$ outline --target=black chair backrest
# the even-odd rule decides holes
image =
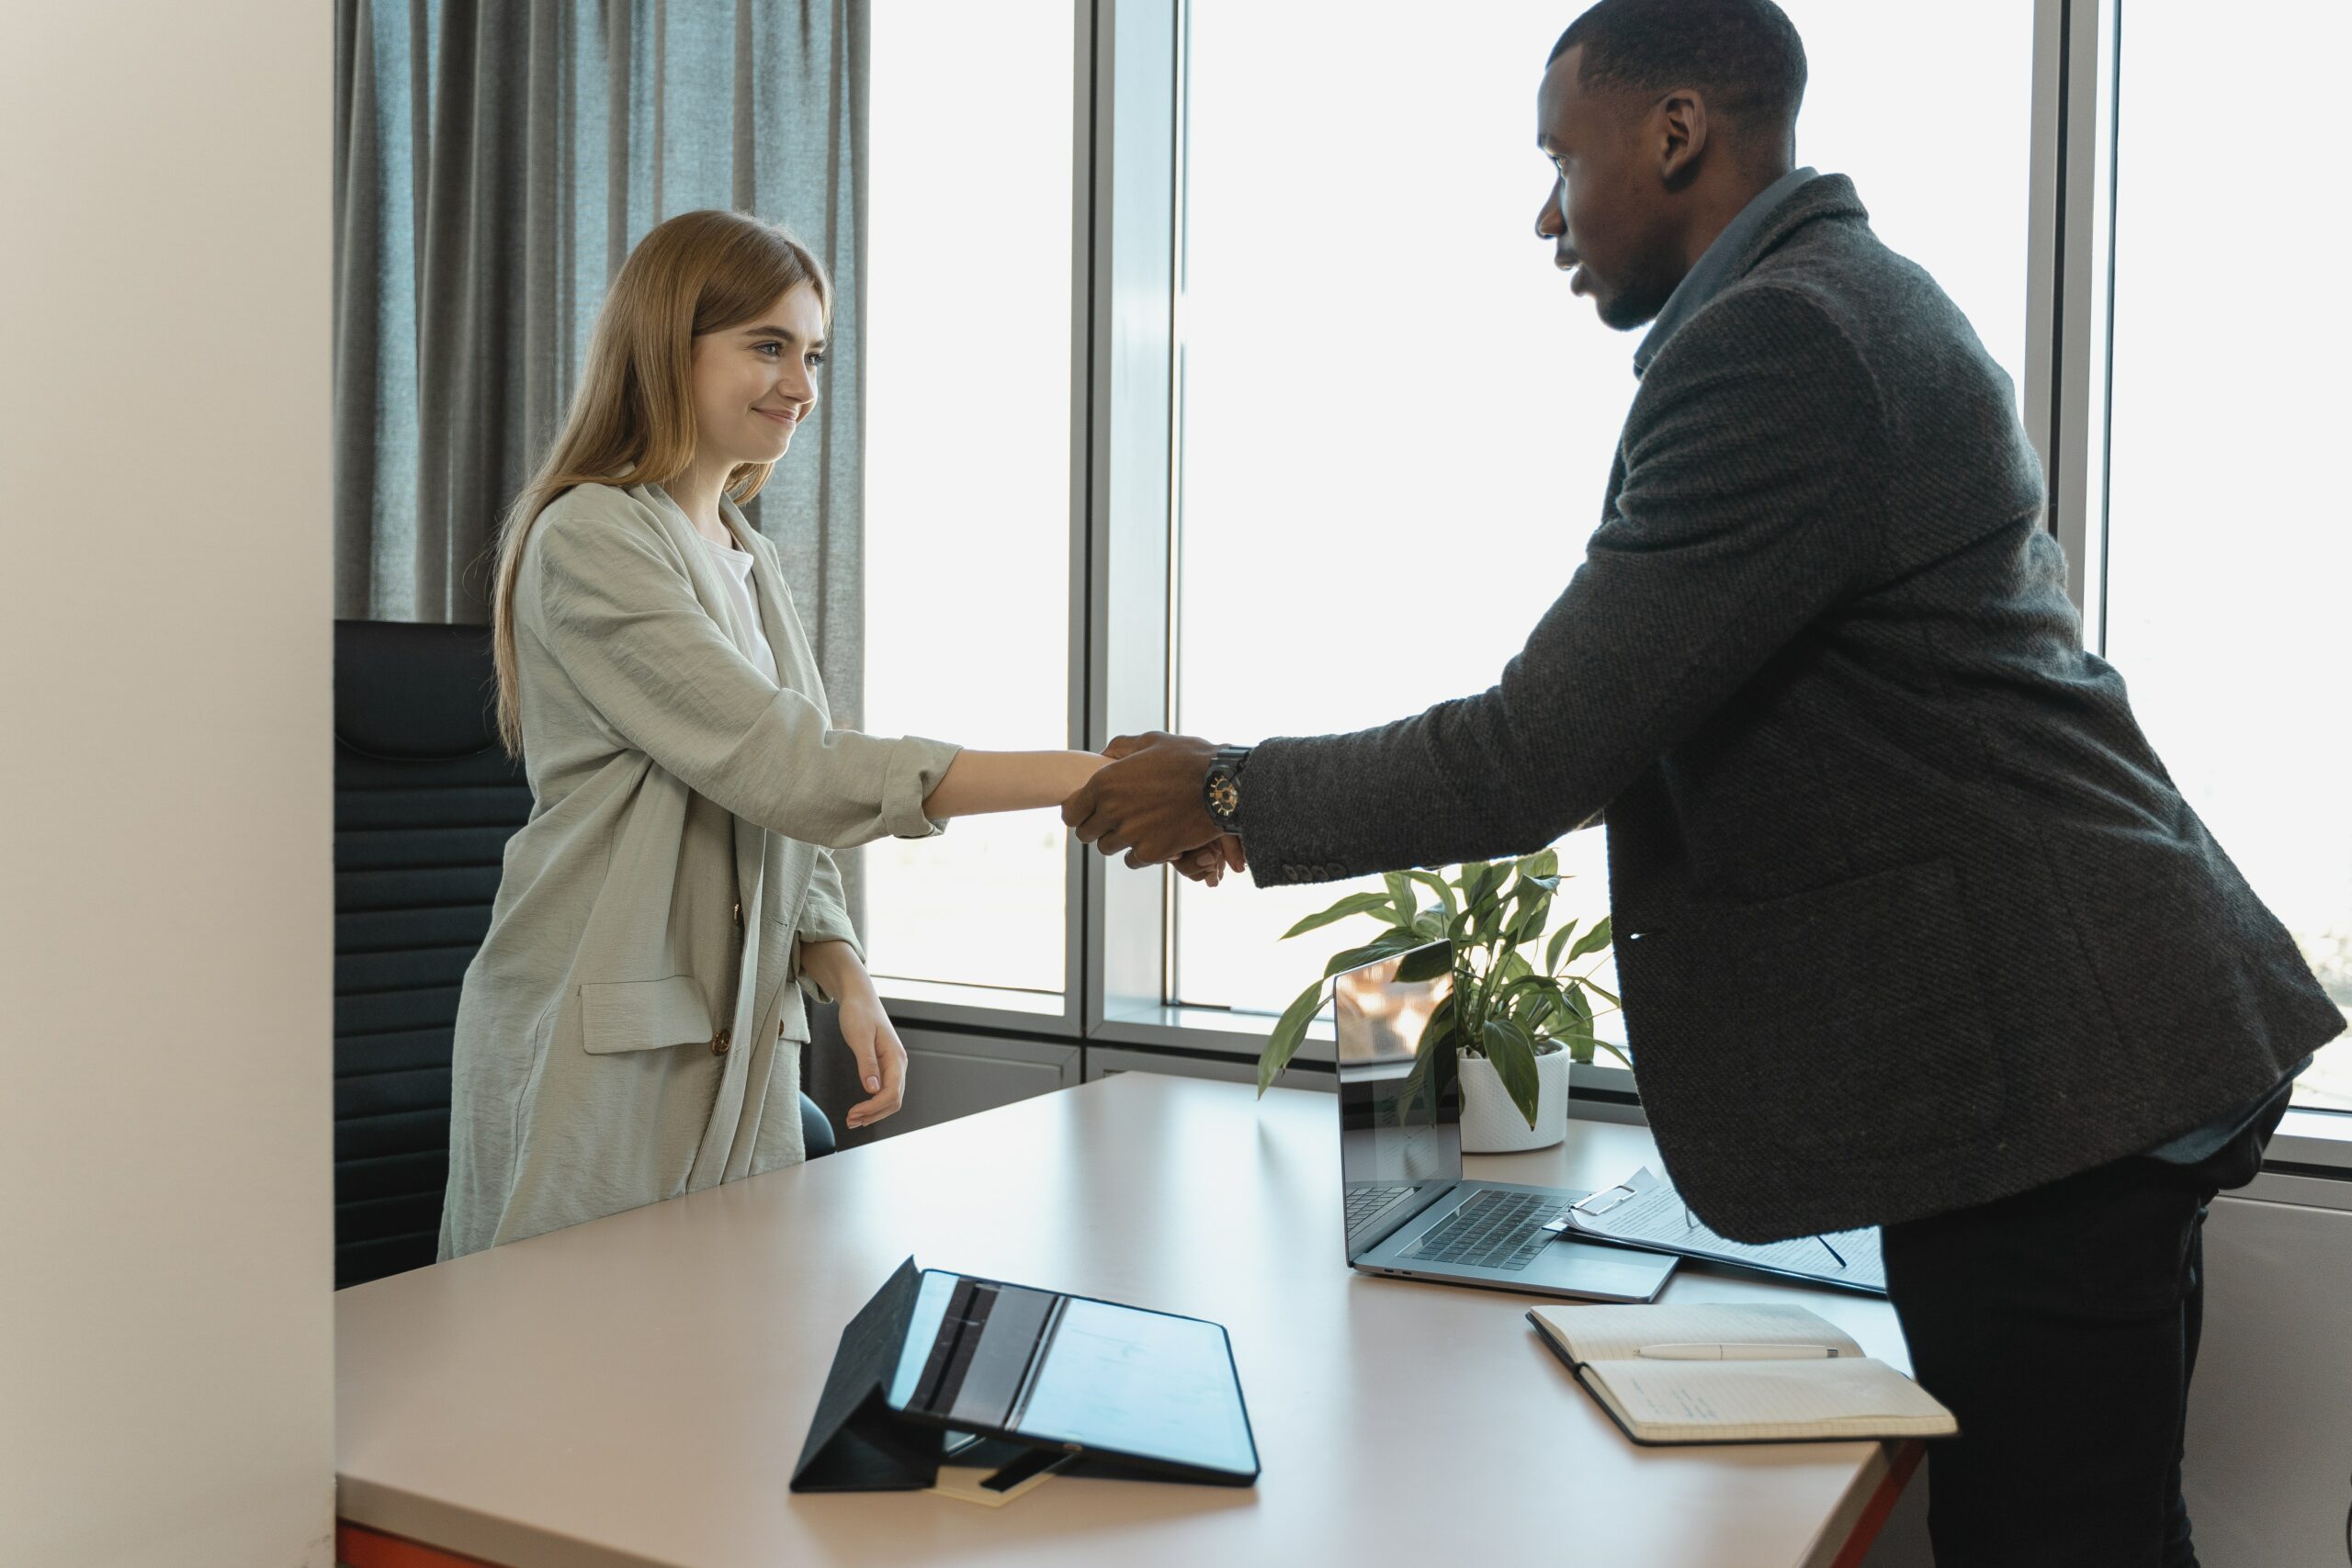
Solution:
[[[335,626],[335,930],[334,1155],[337,1288],[433,1262],[447,1177],[452,1032],[463,973],[487,931],[506,840],[526,819],[532,800],[520,766],[495,741],[489,633],[487,627],[340,621]]]
[[[447,1177],[453,1030],[463,974],[488,931],[506,840],[527,818],[532,802],[522,767],[495,740],[492,659],[488,627],[340,621],[335,624],[335,914],[334,1168],[337,1289],[434,1262]],[[800,1103],[806,1153],[815,1158],[837,1146],[831,1122],[805,1093]]]

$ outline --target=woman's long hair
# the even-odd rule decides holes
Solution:
[[[781,227],[726,210],[696,210],[672,217],[648,232],[627,258],[605,301],[591,337],[586,364],[562,427],[547,457],[507,513],[502,525],[492,599],[497,729],[509,754],[520,756],[522,743],[513,599],[531,525],[546,506],[575,485],[593,482],[669,483],[686,470],[695,454],[697,436],[691,388],[693,340],[747,321],[796,285],[811,285],[829,325],[832,299],[829,279],[815,256]],[[729,473],[725,491],[739,503],[757,495],[774,465],[745,463]]]

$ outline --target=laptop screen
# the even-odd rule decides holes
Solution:
[[[1335,981],[1338,1096],[1340,1102],[1348,1255],[1352,1261],[1439,1198],[1462,1179],[1459,1080],[1452,1051],[1437,1051],[1423,1072],[1414,1072],[1425,1028],[1450,987],[1450,974],[1427,981],[1399,981],[1398,968],[1417,955],[1409,953],[1344,972]]]

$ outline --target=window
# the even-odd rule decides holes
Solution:
[[[2178,114],[2178,105],[2211,84],[2212,33],[2195,15],[2159,6],[2132,6],[2120,37],[2104,599],[2092,606],[2143,726],[2183,794],[2290,932],[2339,1004],[2352,1007],[2352,630],[2341,603],[2352,572],[2352,509],[2330,456],[2344,437],[2341,367],[2352,355],[2352,307],[2295,222],[2312,202],[2290,161],[2253,157]],[[2249,0],[2233,25],[2292,36],[2301,57],[2335,60],[2352,46],[2352,11],[2281,0]],[[2289,92],[2266,104],[2266,139],[2279,146],[2316,143],[2329,135],[2335,116],[2324,101]],[[2327,1048],[2298,1086],[2299,1104],[2352,1111],[2352,1047]]]
[[[1361,728],[1488,686],[1574,570],[1600,513],[1611,453],[1635,385],[1629,362],[1640,334],[1610,333],[1566,288],[1532,228],[1552,175],[1533,146],[1533,96],[1550,45],[1575,9],[1542,0],[1498,0],[1450,12],[1442,28],[1334,25],[1329,6],[1303,0],[1192,0],[1186,60],[1178,650],[1178,728],[1230,741]],[[2031,0],[1971,6],[1964,19],[1860,0],[1783,0],[1811,51],[1811,85],[1798,130],[1801,161],[1854,177],[1881,238],[1933,270],[2020,387],[2024,379],[2033,38]],[[1334,944],[1276,940],[1294,920],[1347,890],[1336,885],[1241,895],[1180,885],[1170,967],[1173,1000],[1278,1012]],[[1588,919],[1607,908],[1604,843],[1596,830],[1563,841],[1564,914]]]
[[[1069,609],[1073,13],[1068,0],[1004,0],[984,6],[943,0],[889,0],[872,14],[868,292],[865,729],[925,735],[986,749],[1044,750],[1068,744],[1071,647]],[[932,840],[882,840],[865,849],[869,942],[876,973],[918,982],[1019,989],[1059,998],[1066,988],[1066,839],[1057,817],[1037,812],[963,819]]]

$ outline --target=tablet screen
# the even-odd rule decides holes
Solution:
[[[888,1400],[895,1409],[939,1417],[958,1427],[1008,1431],[1026,1438],[1168,1461],[1236,1475],[1254,1475],[1258,1464],[1227,1335],[1216,1323],[926,1269]]]

